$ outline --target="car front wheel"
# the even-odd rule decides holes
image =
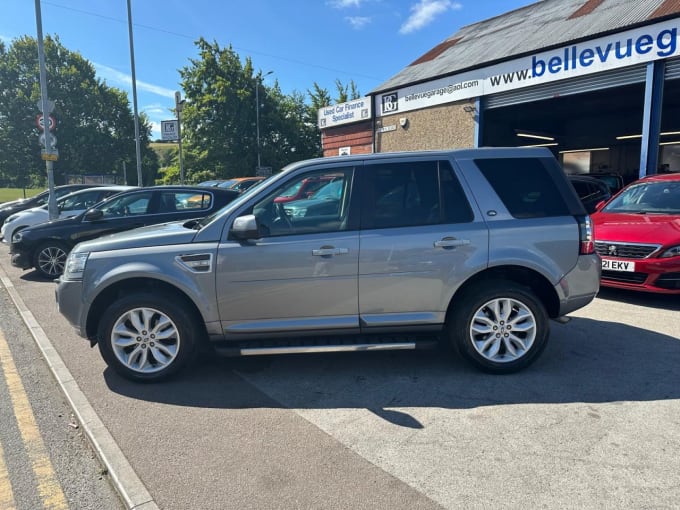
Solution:
[[[146,382],[161,380],[173,375],[189,362],[195,350],[196,334],[195,319],[179,305],[167,298],[140,293],[120,298],[105,310],[98,331],[98,343],[101,354],[109,367],[128,379]]]
[[[489,281],[467,289],[454,305],[449,325],[451,340],[461,354],[479,368],[488,372],[501,374],[515,372],[524,368],[536,360],[546,346],[549,333],[549,319],[544,306],[531,290],[509,281]]]
[[[61,243],[54,241],[50,241],[42,244],[37,249],[34,256],[34,266],[42,278],[52,279],[56,278],[63,273],[66,259],[69,251],[67,247]]]

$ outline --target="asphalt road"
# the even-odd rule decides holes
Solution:
[[[40,508],[91,510],[114,510],[124,508],[108,480],[107,475],[83,435],[78,423],[73,416],[26,327],[0,285],[0,384],[0,505],[0,509],[32,510]]]
[[[98,352],[75,334],[56,310],[53,298],[54,284],[10,267],[8,257],[0,251],[0,265],[7,274],[160,508],[310,509],[547,508],[678,508],[680,498],[680,345],[680,299],[606,291],[565,325],[553,323],[550,343],[540,360],[524,372],[508,376],[492,376],[475,371],[462,361],[436,352],[381,352],[223,359],[206,356],[175,380],[161,384],[139,385],[123,380],[105,366]]]

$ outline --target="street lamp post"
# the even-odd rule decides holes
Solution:
[[[256,133],[257,143],[257,170],[259,170],[261,166],[260,143],[259,115],[260,110],[259,93],[260,84],[263,78],[273,73],[273,71],[269,71],[263,75],[258,75],[256,81]]]
[[[185,185],[185,174],[184,167],[182,150],[181,127],[181,119],[180,121],[181,114],[185,101],[181,99],[181,94],[178,90],[175,94],[176,113],[177,119],[177,129],[178,145],[180,172],[180,181],[181,185]]]

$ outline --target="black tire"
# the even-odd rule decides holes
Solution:
[[[448,327],[451,341],[461,355],[485,372],[500,374],[516,372],[528,366],[536,360],[545,348],[549,335],[549,318],[544,306],[531,290],[510,281],[502,280],[495,280],[480,283],[464,291],[455,301],[449,317]]]
[[[97,337],[101,354],[108,366],[127,379],[139,382],[153,382],[165,379],[175,374],[192,360],[196,353],[198,340],[196,332],[200,330],[193,315],[182,307],[182,303],[166,297],[144,293],[137,293],[118,299],[105,310],[99,325]],[[125,346],[121,344],[114,347],[115,338],[123,341],[129,336],[130,345]],[[158,320],[164,317],[163,324]]]
[[[65,244],[58,241],[47,241],[38,246],[34,253],[33,260],[33,265],[40,276],[46,279],[54,279],[60,276],[63,272],[66,259],[70,250]]]

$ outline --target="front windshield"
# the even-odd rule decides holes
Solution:
[[[655,182],[643,182],[629,187],[611,201],[603,210],[604,212],[615,213],[637,213],[644,214],[648,213],[659,214],[680,214],[680,181],[667,181],[665,182],[657,181]]]

